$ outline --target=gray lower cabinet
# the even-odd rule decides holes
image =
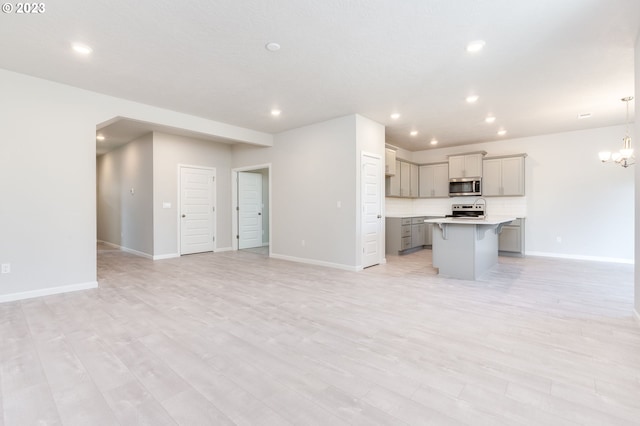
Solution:
[[[406,253],[427,247],[432,246],[432,224],[425,224],[424,220],[430,218],[435,218],[432,216],[413,216],[409,217],[386,217],[386,229],[385,242],[386,253],[394,255]]]
[[[524,256],[525,248],[524,228],[525,224],[524,218],[519,218],[503,226],[502,230],[499,236],[499,249],[501,255]]]
[[[386,224],[385,247],[387,254],[400,254],[419,247],[421,248],[424,243],[424,217],[410,217],[398,218],[386,217]]]
[[[425,226],[425,240],[424,245],[427,246],[431,247],[432,246],[433,236],[433,227],[434,225],[430,223],[426,223]],[[435,217],[427,217],[424,219],[430,219]]]
[[[422,247],[424,244],[424,227],[425,229],[424,217],[416,217],[412,219],[411,232],[411,248]]]

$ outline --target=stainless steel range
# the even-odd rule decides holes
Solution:
[[[479,219],[477,220],[485,219],[486,215],[486,203],[480,203],[480,204],[476,202],[472,204],[452,204],[452,214],[445,216],[448,217],[460,219]]]

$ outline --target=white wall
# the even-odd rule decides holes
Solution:
[[[153,169],[152,165],[153,151],[153,145],[152,134],[150,133],[140,138],[97,158],[97,239],[103,241],[114,244],[126,249],[151,257],[153,253],[154,241],[153,210]]]
[[[161,256],[178,255],[178,215],[179,211],[178,198],[178,164],[184,165],[210,167],[216,169],[216,249],[227,249],[231,247],[231,184],[230,180],[231,146],[227,144],[213,142],[186,137],[153,132],[153,162],[154,166],[153,175],[154,198],[153,205],[154,229],[154,256]],[[163,209],[163,202],[171,203],[171,209]]]
[[[410,160],[421,163],[446,161],[448,155],[481,150],[487,151],[487,156],[520,153],[527,153],[526,166],[526,198],[515,197],[509,204],[508,199],[487,197],[489,213],[515,213],[521,211],[526,215],[526,249],[529,254],[547,255],[630,262],[634,260],[634,204],[633,200],[634,188],[633,170],[599,162],[597,154],[604,149],[619,149],[624,133],[624,126],[611,127],[506,140],[472,145],[415,152]],[[416,210],[414,204],[419,206],[421,210],[440,210],[454,201],[440,200],[392,201],[387,203],[394,210],[410,209],[412,213],[424,213]]]
[[[0,187],[2,198],[0,205],[0,263],[11,263],[11,274],[0,274],[0,301],[4,301],[96,286],[96,151],[95,140],[96,126],[119,116],[171,126],[205,134],[267,146],[274,142],[271,135],[146,105],[95,93],[0,69],[0,115],[2,122],[0,130]]]

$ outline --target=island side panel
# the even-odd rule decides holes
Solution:
[[[441,225],[437,224],[433,227],[433,248],[432,252],[433,260],[433,266],[439,269],[438,274],[445,277],[457,278],[471,280],[475,280],[476,246],[476,225],[458,224],[453,224],[449,223]],[[443,236],[443,228],[446,228],[446,240]]]
[[[479,278],[498,263],[498,255],[499,235],[496,233],[497,225],[475,225],[476,230],[475,269],[475,279]]]

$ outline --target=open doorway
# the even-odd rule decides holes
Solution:
[[[233,232],[235,236],[233,248],[237,250],[243,250],[270,256],[271,252],[270,247],[271,211],[270,207],[271,191],[271,181],[270,164],[250,167],[233,169],[233,224]]]

